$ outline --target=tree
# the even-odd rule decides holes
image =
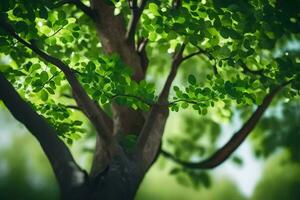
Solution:
[[[47,1],[25,1],[9,0],[1,2],[0,41],[3,63],[0,75],[0,99],[16,119],[22,123],[37,139],[51,164],[59,185],[63,199],[132,199],[145,175],[160,154],[183,166],[187,172],[198,179],[203,179],[205,186],[209,184],[205,173],[198,169],[211,169],[221,164],[231,155],[252,131],[276,95],[285,87],[285,98],[297,98],[300,88],[299,53],[285,43],[298,36],[300,3],[264,0],[232,3],[228,1],[209,1],[176,0],[172,1],[142,0],[91,0],[91,2],[76,0]],[[163,150],[161,143],[165,125],[169,115],[169,109],[176,112],[180,109],[185,109],[190,106],[201,115],[205,115],[214,108],[221,109],[229,109],[230,105],[245,106],[257,105],[256,109],[229,141],[204,161],[196,162],[184,161],[182,156]],[[84,114],[96,133],[96,144],[91,171],[87,172],[79,167],[70,152],[66,143],[70,143],[85,131],[82,118],[75,117],[73,111],[78,111]],[[211,69],[200,82],[194,74],[188,75],[186,84],[171,87],[179,68],[197,56],[207,62],[207,67]],[[163,65],[155,58],[170,55],[170,71],[161,90],[158,93],[154,86],[155,81],[147,80],[156,65]],[[74,100],[75,104],[68,105],[68,99]],[[192,154],[187,159],[191,160]]]

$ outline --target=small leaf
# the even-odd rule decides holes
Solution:
[[[9,44],[5,38],[0,38],[0,46],[5,46]]]
[[[158,6],[154,3],[149,3],[149,8],[150,12],[154,14],[155,15],[159,15],[158,10]]]
[[[188,81],[191,85],[195,85],[196,83],[196,79],[194,75],[190,74],[188,77]]]
[[[232,161],[236,164],[240,166],[243,164],[243,160],[239,157],[235,156],[232,158]]]
[[[73,125],[78,126],[82,125],[84,123],[78,120],[75,120],[73,123]]]
[[[40,93],[40,97],[42,101],[47,101],[48,99],[48,93],[44,90],[43,89]]]
[[[48,17],[48,12],[46,8],[45,7],[41,7],[39,12],[39,16],[42,18],[47,19]]]
[[[187,102],[183,102],[181,105],[182,108],[184,109],[188,108],[189,104]]]
[[[180,90],[178,86],[175,86],[173,87],[174,91],[179,91]]]
[[[173,168],[170,172],[171,175],[174,175],[180,173],[182,170],[179,168]]]
[[[46,82],[47,81],[49,77],[47,72],[45,71],[43,71],[42,73],[41,71],[40,78],[42,82]]]

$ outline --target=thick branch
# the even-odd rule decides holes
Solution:
[[[167,119],[168,117],[169,111],[167,106],[160,106],[160,104],[164,104],[168,103],[168,99],[170,88],[175,77],[178,69],[182,61],[183,56],[183,52],[185,48],[184,44],[180,47],[179,51],[174,54],[170,73],[159,96],[157,104],[153,105],[139,136],[137,144],[136,154],[139,161],[141,170],[143,171],[148,169],[155,158],[160,147],[162,137]]]
[[[112,136],[108,130],[106,126],[102,117],[102,111],[88,95],[82,86],[77,79],[75,75],[73,70],[67,65],[60,60],[56,58],[49,55],[43,51],[33,44],[27,42],[18,36],[11,26],[5,22],[1,21],[0,26],[4,28],[7,32],[21,43],[30,49],[43,59],[59,68],[64,74],[72,89],[74,97],[78,105],[83,111],[87,116],[96,129],[99,134],[101,133],[101,137],[109,144],[113,143],[112,142]]]
[[[171,67],[171,70],[169,74],[162,90],[159,96],[158,103],[167,103],[170,90],[172,84],[176,76],[178,69],[180,65],[184,60],[183,59],[183,52],[185,48],[185,44],[182,44],[182,45],[177,53],[174,55]]]
[[[158,105],[162,104],[167,103],[170,89],[172,83],[175,78],[179,66],[182,61],[182,56],[185,46],[186,45],[182,45],[179,51],[174,55],[172,63],[171,70],[169,74],[162,90],[159,96],[158,100],[157,105],[154,105],[144,126],[148,127],[147,122],[148,120],[150,124],[150,119],[155,117],[156,114],[159,114],[159,108],[163,109],[164,110],[168,108],[166,108]],[[142,148],[144,147],[148,139],[150,132],[149,130],[143,132],[143,129],[142,131],[139,138],[138,145]]]
[[[24,124],[29,131],[34,135],[39,142],[50,162],[60,186],[63,190],[64,195],[70,195],[67,193],[73,193],[85,184],[85,174],[76,163],[73,158],[69,150],[65,144],[59,139],[55,130],[48,124],[44,118],[36,113],[19,95],[15,90],[12,85],[8,82],[2,73],[0,71],[0,98],[14,117],[20,122]]]
[[[278,86],[271,91],[264,99],[262,105],[258,106],[256,110],[244,125],[242,126],[240,130],[236,132],[228,142],[221,148],[217,151],[209,158],[203,161],[194,163],[183,161],[175,157],[167,151],[161,150],[162,155],[184,166],[189,168],[200,169],[207,169],[216,167],[221,164],[235,151],[251,132],[255,127],[275,96],[284,86],[290,83],[290,81]]]
[[[91,0],[91,5],[97,14],[95,23],[97,30],[104,52],[108,54],[115,54],[115,53],[119,54],[123,62],[127,65],[132,68],[134,73],[133,78],[134,80],[139,81],[143,79],[144,75],[142,69],[140,65],[140,60],[135,47],[133,43],[129,43],[126,39],[126,28],[124,24],[124,20],[121,15],[115,15],[114,12],[115,7],[109,4],[108,4],[106,0]]]
[[[139,137],[137,142],[137,146],[135,152],[136,158],[139,163],[139,167],[141,171],[147,171],[153,162],[155,158],[160,147],[162,135],[164,131],[165,126],[168,116],[169,112],[168,107],[165,106],[153,105],[149,114],[142,129]]]
[[[104,153],[106,150],[106,146],[105,141],[102,140],[99,136],[100,135],[96,135],[96,141],[94,155],[91,167],[90,174],[91,178],[95,178],[96,177],[106,169],[110,161],[109,158],[110,160],[109,156]],[[105,123],[107,126],[111,134],[112,132],[113,134],[113,122],[111,118],[101,109],[102,113],[101,113]]]
[[[166,105],[170,105],[177,102],[168,103],[168,99],[169,95],[171,86],[176,76],[179,67],[180,67],[181,63],[192,57],[201,53],[205,53],[205,51],[199,48],[199,50],[184,57],[183,54],[185,48],[185,44],[182,44],[178,51],[174,54],[172,62],[171,69],[163,88],[158,98],[158,102],[152,106],[151,110],[141,132],[138,140],[136,153],[139,160],[141,160],[141,166],[142,170],[147,170],[152,163],[155,159],[159,150],[164,129],[168,117],[169,111]],[[189,103],[198,103],[196,102],[192,101]]]
[[[126,34],[126,28],[124,25],[124,21],[121,15],[114,15],[114,11],[115,7],[110,4],[105,0],[91,0],[91,5],[93,9],[97,12],[97,19],[95,23],[98,35],[102,45],[103,50],[107,54],[118,54],[122,60],[124,64],[130,67],[133,71],[132,77],[135,81],[139,81],[144,79],[144,75],[139,56],[134,45],[128,43],[125,38]],[[113,104],[113,116],[112,116],[114,123],[114,135],[125,134],[138,134],[141,130],[144,123],[144,118],[142,113],[138,110],[133,110],[133,109],[115,104]]]

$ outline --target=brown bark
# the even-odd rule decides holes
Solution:
[[[14,117],[20,122],[33,134],[40,144],[43,150],[47,157],[50,162],[61,189],[62,198],[67,199],[76,199],[80,198],[81,193],[87,191],[86,178],[86,173],[77,165],[70,152],[68,148],[58,137],[56,130],[48,124],[44,118],[36,113],[18,94],[10,83],[6,79],[0,71],[0,98]]]
[[[124,63],[133,69],[134,74],[133,79],[138,81],[143,79],[144,75],[142,69],[140,65],[140,60],[138,55],[133,44],[128,43],[126,39],[126,29],[123,20],[121,16],[114,16],[114,7],[105,3],[105,0],[91,0],[91,3],[97,15],[95,22],[96,27],[98,35],[104,50],[107,54],[111,54],[115,53],[119,54]]]
[[[18,120],[24,124],[40,143],[52,166],[62,191],[63,199],[121,199],[133,199],[141,181],[155,160],[159,152],[166,122],[169,114],[168,105],[168,99],[171,86],[176,76],[180,64],[187,59],[204,51],[200,50],[184,57],[183,52],[185,47],[184,43],[178,52],[174,55],[169,75],[159,96],[157,104],[153,105],[145,120],[142,113],[123,106],[113,105],[113,120],[106,115],[97,103],[90,98],[77,79],[75,74],[69,66],[19,37],[12,28],[6,22],[0,22],[1,26],[16,39],[34,52],[44,60],[56,66],[63,71],[72,88],[74,97],[80,110],[84,112],[97,131],[96,145],[92,167],[90,175],[86,173],[77,165],[68,149],[58,137],[54,129],[25,102],[19,95],[0,72],[0,98],[15,117]],[[137,24],[147,1],[141,0],[139,7],[137,1],[133,0],[134,4],[133,15],[127,29],[122,17],[114,15],[114,7],[105,3],[105,0],[91,0],[91,8],[85,5],[79,0],[63,0],[60,5],[67,3],[74,4],[94,20],[94,23],[105,54],[118,54],[124,63],[134,71],[132,78],[136,81],[144,80],[148,62],[145,49],[145,45],[136,51],[134,37]],[[168,156],[181,164],[189,165],[193,168],[207,168],[215,166],[224,161],[232,153],[254,128],[257,122],[267,108],[275,94],[279,91],[281,86],[267,96],[262,104],[253,115],[228,143],[209,159],[203,163],[187,163],[174,158],[169,154]],[[118,136],[127,134],[134,134],[139,135],[137,146],[133,154],[126,153],[118,143]],[[182,2],[177,0],[173,2],[174,8],[179,8]]]
[[[10,83],[5,78],[1,72],[0,75],[0,98],[15,118],[26,126],[26,127],[36,138],[39,142],[50,162],[61,189],[62,199],[69,200],[85,200],[108,199],[122,200],[127,199],[133,199],[143,176],[142,174],[139,174],[135,163],[127,157],[127,156],[120,147],[115,151],[117,151],[107,168],[100,173],[90,176],[77,165],[67,147],[58,137],[56,131],[48,124],[44,118],[36,113],[18,94]]]
[[[126,65],[134,70],[133,79],[139,81],[144,78],[144,74],[141,65],[141,61],[139,56],[135,48],[134,44],[127,42],[126,37],[126,30],[125,25],[121,16],[114,16],[114,7],[106,4],[104,0],[91,0],[92,7],[95,11],[96,15],[95,23],[97,32],[103,48],[106,54],[118,54]],[[144,122],[144,117],[140,111],[136,111],[127,107],[117,105],[113,105],[113,109],[114,113],[113,115],[114,121],[114,134],[138,134],[140,131]]]
[[[207,159],[203,161],[193,163],[180,160],[168,152],[161,150],[161,154],[177,163],[189,168],[196,169],[208,169],[217,167],[230,157],[233,152],[239,147],[255,127],[271,103],[273,99],[276,95],[282,88],[290,83],[289,81],[276,87],[265,97],[261,105],[259,105],[255,111],[247,121],[243,125],[240,130],[236,132],[228,142],[222,147],[215,152],[212,156]]]

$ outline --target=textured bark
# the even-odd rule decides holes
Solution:
[[[113,119],[107,116],[100,107],[98,103],[93,101],[88,95],[77,79],[75,72],[65,63],[41,50],[35,45],[24,40],[5,21],[0,21],[0,26],[19,42],[29,48],[45,61],[57,66],[65,75],[67,80],[72,88],[73,95],[79,109],[86,115],[97,131],[95,152],[91,171],[89,175],[77,165],[65,144],[59,139],[55,130],[23,100],[19,96],[12,86],[0,72],[0,98],[16,119],[24,124],[40,143],[51,164],[61,189],[63,199],[72,200],[91,200],[106,199],[121,200],[134,199],[137,190],[147,171],[155,161],[158,156],[165,127],[169,115],[168,104],[169,92],[181,63],[195,55],[206,52],[200,50],[184,57],[183,52],[185,48],[185,44],[174,54],[169,75],[159,96],[157,103],[152,106],[150,111],[147,115],[146,120],[142,113],[123,106],[113,104]],[[133,1],[132,14],[127,31],[122,16],[114,16],[114,7],[107,4],[105,0],[91,0],[91,7],[85,5],[79,0],[63,0],[56,5],[74,4],[92,19],[95,24],[99,39],[106,54],[118,54],[124,63],[133,69],[133,78],[136,82],[144,79],[148,63],[145,47],[148,40],[141,38],[137,50],[135,46],[135,32],[139,19],[148,0]],[[207,161],[199,163],[189,163],[176,159],[169,154],[168,156],[177,162],[193,168],[207,168],[216,166],[228,158],[231,153],[241,144],[253,129],[257,122],[271,102],[275,94],[289,82],[278,87],[268,95],[252,116],[230,141]],[[132,153],[126,152],[118,143],[118,138],[127,134],[135,134],[139,136],[136,148]],[[174,0],[172,5],[176,9],[180,8],[181,0]]]
[[[137,148],[135,152],[140,169],[145,172],[148,170],[155,160],[159,152],[162,138],[164,131],[165,126],[169,115],[168,103],[169,92],[172,84],[176,76],[179,67],[183,60],[183,52],[185,47],[184,43],[179,50],[179,51],[175,53],[173,59],[170,72],[158,99],[157,105],[152,106],[152,108],[149,114],[141,132],[137,144]]]
[[[139,166],[139,170],[140,170],[145,173],[150,168],[158,153],[160,148],[161,142],[169,112],[168,108],[164,107],[157,106],[153,106],[152,110],[151,110],[149,115],[141,132],[140,137],[138,141],[138,145],[136,151],[136,155],[137,162]]]
[[[186,167],[193,169],[209,169],[217,167],[230,157],[233,152],[240,146],[249,135],[255,127],[267,109],[278,92],[285,86],[291,82],[287,82],[274,88],[264,99],[261,105],[259,105],[255,111],[247,121],[243,125],[240,130],[238,130],[226,144],[215,152],[212,156],[207,159],[203,161],[197,162],[189,162],[183,161],[175,157],[170,153],[163,150],[161,152],[165,157],[170,159]]]
[[[59,184],[62,194],[61,198],[67,200],[87,200],[110,199],[120,200],[129,199],[133,199],[140,183],[142,179],[143,175],[138,173],[136,163],[129,159],[120,146],[116,151],[116,153],[109,165],[102,173],[89,177],[87,173],[80,169],[74,160],[67,146],[59,139],[55,130],[48,124],[44,118],[36,113],[18,94],[10,83],[6,79],[2,73],[0,73],[0,98],[15,118],[26,126],[26,127],[36,138],[39,142],[52,166],[54,172]]]
[[[139,173],[136,163],[132,160],[127,157],[124,153],[120,147],[118,154],[113,160],[110,165],[100,176],[96,177],[96,183],[94,186],[95,191],[94,198],[97,199],[114,199],[118,200],[127,199],[133,199],[138,189],[139,185],[143,178],[144,174]]]
[[[87,192],[86,177],[86,173],[77,165],[72,156],[69,150],[65,144],[59,139],[57,135],[56,130],[48,124],[44,118],[36,113],[18,94],[10,83],[6,79],[0,71],[0,98],[14,117],[20,122],[33,134],[40,144],[47,157],[50,162],[52,167],[61,189],[62,198],[67,199],[81,199],[81,194]]]
[[[118,54],[121,58],[125,64],[132,68],[134,73],[133,79],[137,81],[144,79],[144,74],[141,65],[141,61],[139,56],[135,49],[134,45],[127,42],[126,38],[126,28],[122,19],[121,16],[114,16],[114,7],[106,4],[104,0],[91,0],[91,4],[96,13],[95,23],[98,35],[105,53],[110,54]],[[113,105],[113,109],[114,129],[114,135],[119,134],[138,134],[142,127],[144,122],[144,118],[141,112],[123,106]]]
[[[113,150],[113,139],[111,134],[104,122],[104,117],[103,112],[98,105],[98,104],[93,101],[88,95],[78,80],[73,70],[67,65],[63,62],[57,58],[52,56],[41,50],[33,44],[28,42],[23,39],[16,33],[11,25],[4,21],[0,21],[0,26],[19,42],[34,52],[41,58],[45,61],[51,63],[63,72],[72,89],[73,95],[76,102],[78,106],[84,113],[89,119],[95,128],[97,132],[106,142],[108,148],[106,148],[108,154],[112,154]]]
[[[134,73],[133,78],[136,80],[142,80],[144,76],[140,64],[140,60],[138,55],[135,49],[135,46],[127,42],[126,37],[126,28],[124,24],[123,20],[121,16],[114,16],[114,7],[109,5],[103,0],[92,0],[91,3],[97,15],[95,22],[98,34],[103,48],[107,54],[117,53],[122,58],[123,62],[133,69]]]

